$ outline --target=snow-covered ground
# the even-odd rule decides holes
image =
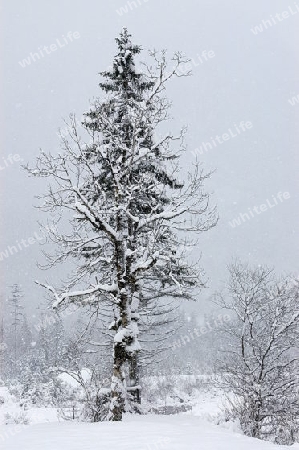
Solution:
[[[15,424],[6,419],[8,412],[12,418],[23,411],[8,393],[6,388],[2,387],[0,391],[0,396],[5,399],[5,403],[0,406],[0,421],[1,425],[0,438],[0,448],[4,450],[112,450],[276,450],[290,447],[277,446],[270,443],[246,437],[238,429],[237,425],[227,423],[220,425],[216,425],[212,422],[220,411],[219,407],[224,400],[214,392],[199,392],[197,396],[193,398],[192,410],[173,416],[156,415],[136,416],[126,416],[123,422],[119,423],[104,422],[100,423],[84,423],[60,421],[55,408],[31,408],[24,413],[29,420],[29,424]],[[299,444],[295,444],[291,449],[299,449]]]
[[[195,416],[189,415],[179,415],[175,416],[154,416],[132,417],[126,418],[124,422],[120,423],[103,422],[94,424],[88,423],[76,423],[64,422],[37,424],[29,426],[14,435],[2,440],[1,444],[5,450],[92,450],[96,449],[103,450],[198,450],[276,450],[284,447],[246,437],[238,433],[217,426]],[[291,447],[298,449],[298,444]]]

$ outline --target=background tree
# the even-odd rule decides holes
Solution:
[[[54,308],[74,302],[79,305],[93,307],[100,314],[105,307],[112,320],[109,328],[113,335],[113,361],[109,420],[121,420],[123,412],[130,410],[130,396],[138,397],[140,387],[138,383],[137,362],[140,350],[139,333],[140,310],[146,305],[150,316],[157,304],[162,304],[168,299],[193,299],[195,291],[204,285],[202,271],[198,265],[187,261],[187,245],[195,245],[195,241],[186,242],[183,232],[190,234],[205,231],[216,224],[215,211],[209,208],[209,197],[203,190],[203,184],[207,177],[196,163],[186,182],[178,180],[178,159],[183,149],[182,133],[177,138],[170,134],[154,139],[159,127],[168,117],[169,102],[162,95],[167,81],[173,76],[180,76],[180,67],[186,60],[178,53],[173,58],[174,68],[168,73],[165,54],[152,53],[155,68],[145,67],[145,73],[139,73],[135,67],[135,58],[141,51],[140,47],[132,44],[128,32],[125,28],[117,39],[118,53],[114,60],[112,70],[101,73],[105,80],[99,84],[106,95],[105,99],[96,99],[84,119],[83,126],[88,136],[87,142],[79,135],[74,116],[70,122],[69,138],[62,138],[62,150],[56,155],[42,153],[38,158],[36,168],[28,169],[31,174],[52,179],[51,187],[43,199],[42,209],[58,214],[56,223],[58,228],[60,215],[69,213],[70,231],[48,229],[50,238],[58,245],[56,254],[47,256],[50,267],[71,257],[76,260],[77,268],[71,278],[61,287],[44,286],[55,296]]]
[[[20,327],[20,349],[19,349],[22,355],[26,354],[27,351],[31,348],[33,335],[32,336],[32,331],[30,328],[26,314],[24,312],[22,323]]]
[[[297,393],[298,387],[298,360],[293,351],[297,345],[299,329],[298,288],[291,279],[277,280],[271,270],[265,267],[250,268],[248,265],[237,262],[229,267],[230,278],[226,292],[217,296],[218,303],[233,314],[233,323],[228,324],[225,330],[228,346],[223,352],[223,357],[221,365],[222,373],[222,380],[225,387],[236,395],[236,401],[232,402],[233,412],[240,420],[243,431],[248,435],[263,439],[272,439],[279,443],[289,444],[294,442],[294,435],[298,427],[299,406]]]
[[[23,312],[24,308],[21,301],[23,295],[20,287],[17,283],[12,286],[11,296],[8,299],[8,303],[10,318],[10,329],[9,336],[11,349],[10,353],[11,369],[15,377],[18,375],[18,360],[20,355],[21,345],[21,328],[24,321],[24,314]]]

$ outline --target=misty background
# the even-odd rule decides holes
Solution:
[[[251,29],[297,2],[281,0],[264,0],[260,2],[241,2],[237,0],[141,0],[131,7],[123,0],[98,1],[54,0],[49,4],[35,0],[1,1],[1,117],[2,121],[0,166],[1,238],[0,253],[19,242],[41,232],[37,220],[46,221],[47,215],[34,208],[38,203],[33,196],[44,193],[46,180],[30,179],[18,161],[5,167],[9,154],[16,155],[32,165],[41,148],[45,151],[58,152],[59,146],[58,127],[64,128],[63,118],[67,119],[70,113],[75,113],[79,119],[89,107],[89,100],[101,94],[99,73],[110,65],[116,52],[115,38],[125,25],[133,36],[133,42],[142,45],[144,60],[148,49],[167,49],[170,58],[173,52],[180,50],[195,61],[192,77],[180,78],[168,85],[167,97],[173,102],[172,115],[174,119],[167,125],[173,132],[188,124],[186,141],[188,148],[181,162],[184,171],[194,163],[194,151],[217,135],[221,135],[242,121],[252,123],[251,129],[198,156],[206,170],[216,170],[205,187],[212,193],[211,202],[217,206],[220,219],[217,226],[200,237],[197,252],[202,254],[202,265],[209,280],[209,288],[200,294],[196,310],[207,309],[209,295],[227,278],[226,266],[234,256],[251,263],[273,265],[277,272],[299,274],[299,246],[298,231],[299,209],[298,180],[299,104],[291,105],[288,100],[299,93],[299,41],[298,37],[299,13],[254,36]],[[12,283],[20,283],[24,293],[24,302],[32,315],[45,296],[44,290],[34,284],[34,280],[52,280],[56,285],[67,268],[59,268],[50,273],[43,272],[36,267],[36,261],[42,261],[41,246],[35,243],[0,261],[1,284],[0,293],[6,299]],[[228,223],[239,215],[276,197],[279,192],[289,192],[290,198],[234,228]],[[71,31],[79,33],[80,37],[24,67],[19,63],[41,47],[53,44]],[[214,52],[214,57],[200,63],[198,57],[204,50]]]

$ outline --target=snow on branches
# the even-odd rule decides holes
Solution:
[[[152,299],[163,301],[167,298],[194,298],[194,289],[203,287],[202,270],[195,264],[190,264],[186,258],[187,246],[194,246],[196,241],[191,239],[187,244],[182,231],[195,235],[214,226],[217,220],[214,209],[209,207],[209,197],[203,190],[204,183],[209,174],[204,174],[197,163],[185,183],[178,179],[179,168],[178,160],[184,149],[184,130],[176,137],[168,133],[163,138],[155,139],[157,127],[168,118],[169,101],[163,96],[166,82],[174,76],[180,76],[179,66],[187,61],[179,52],[173,58],[175,64],[172,72],[167,72],[166,54],[153,52],[154,68],[144,65],[145,73],[136,72],[135,58],[141,51],[140,47],[132,44],[129,34],[125,28],[117,39],[118,53],[114,60],[112,69],[102,73],[103,81],[99,84],[105,96],[94,101],[89,111],[85,113],[82,125],[85,137],[78,133],[76,117],[71,117],[68,137],[62,136],[62,150],[56,155],[41,153],[34,168],[27,168],[32,175],[49,178],[51,182],[48,192],[44,195],[41,209],[58,215],[57,224],[62,215],[69,220],[70,231],[53,232],[50,237],[57,246],[56,254],[46,254],[48,267],[71,258],[77,265],[77,269],[69,282],[58,293],[55,287],[43,285],[54,295],[54,307],[69,303],[94,304],[108,303],[114,316],[114,354],[112,398],[109,420],[121,420],[127,400],[123,396],[124,389],[118,389],[125,379],[124,368],[129,363],[131,376],[130,386],[139,385],[134,365],[140,350],[138,325],[139,317],[138,310],[146,305],[148,315],[150,311],[149,305]],[[138,298],[137,305],[132,312],[133,298]]]

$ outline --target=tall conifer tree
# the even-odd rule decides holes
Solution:
[[[63,138],[63,151],[56,156],[42,153],[34,169],[28,169],[33,175],[49,177],[55,180],[45,197],[44,210],[57,211],[60,216],[63,210],[73,212],[70,221],[73,232],[65,233],[49,228],[50,237],[59,245],[57,254],[48,256],[50,266],[71,257],[77,260],[77,270],[70,281],[59,289],[44,285],[55,297],[54,307],[61,307],[73,302],[98,308],[99,315],[105,306],[114,316],[109,328],[113,336],[113,363],[109,413],[108,420],[120,421],[124,412],[132,410],[132,401],[140,401],[140,389],[138,377],[139,331],[140,310],[145,310],[150,315],[169,298],[182,299],[194,298],[194,292],[203,286],[202,272],[197,264],[190,264],[186,257],[188,246],[182,232],[197,233],[207,230],[216,223],[215,212],[209,208],[208,195],[203,192],[203,184],[208,175],[204,175],[197,164],[185,183],[178,179],[178,159],[182,150],[182,135],[176,138],[169,134],[159,139],[155,138],[157,127],[168,118],[169,102],[162,96],[167,80],[182,73],[179,68],[185,61],[179,53],[174,56],[174,68],[168,74],[164,52],[159,60],[158,53],[152,52],[157,72],[138,73],[135,64],[135,59],[141,51],[140,47],[132,44],[129,34],[125,28],[117,39],[118,51],[111,70],[102,73],[103,79],[100,86],[105,95],[104,99],[96,99],[91,108],[85,115],[83,126],[90,138],[85,144],[77,129],[75,117],[70,126],[70,139]],[[193,240],[188,245],[195,245]]]

